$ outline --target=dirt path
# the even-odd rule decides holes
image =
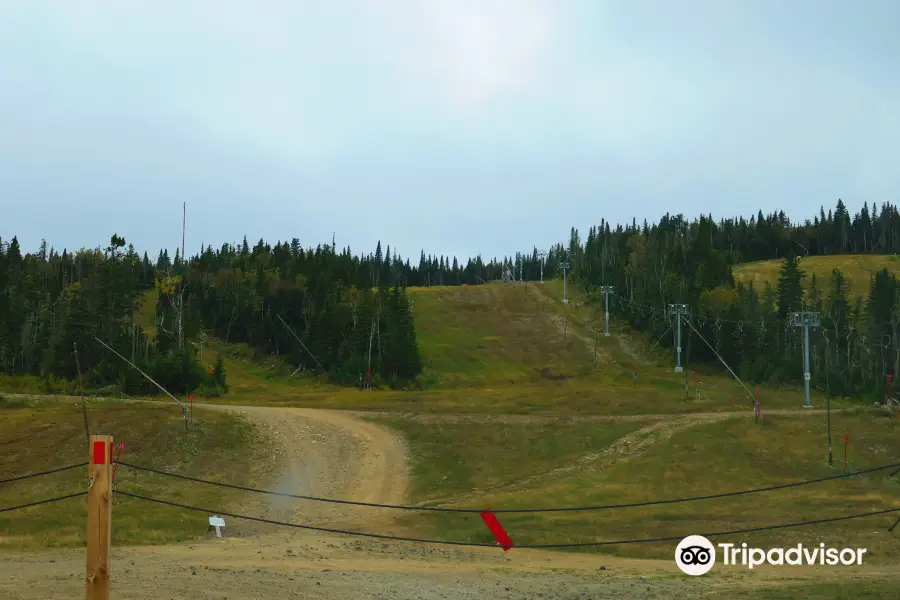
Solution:
[[[511,425],[536,425],[560,423],[582,423],[587,421],[604,422],[634,422],[671,420],[676,422],[693,421],[698,423],[711,422],[729,418],[742,418],[753,419],[753,411],[749,408],[741,411],[725,410],[721,411],[672,414],[657,414],[653,413],[632,415],[574,415],[560,416],[504,414],[454,413],[432,413],[428,414],[412,413],[398,413],[405,419],[423,423],[449,424],[460,423],[497,423]],[[764,415],[794,415],[803,416],[811,414],[824,414],[826,409],[775,409],[764,411]],[[385,416],[383,412],[354,411],[352,414],[359,416]]]
[[[242,537],[207,538],[193,543],[153,547],[115,547],[112,554],[113,598],[120,600],[155,600],[167,598],[199,600],[302,599],[426,600],[451,599],[531,599],[556,600],[629,598],[666,599],[709,598],[740,594],[767,581],[780,586],[785,585],[785,573],[772,571],[743,572],[731,571],[704,578],[702,584],[678,574],[673,561],[628,559],[602,555],[520,550],[504,553],[498,548],[463,548],[357,538],[259,524]],[[272,441],[273,469],[264,487],[292,493],[383,503],[408,503],[409,484],[405,444],[395,433],[346,412],[309,409],[230,406],[207,406],[200,410],[226,410],[242,414],[263,429]],[[14,600],[84,597],[84,549],[0,553],[0,598]],[[392,522],[396,511],[358,508],[248,494],[239,512],[284,520],[390,534],[408,534]],[[601,452],[583,457],[573,468],[601,468],[605,461],[624,459],[690,425],[733,417],[732,412],[684,415],[654,421],[654,415],[621,418],[650,420],[644,428],[625,436]],[[841,576],[895,581],[899,573],[878,566],[841,569]],[[834,571],[803,569],[790,576],[801,583],[834,576]],[[563,468],[545,476],[563,474]]]
[[[407,447],[404,440],[395,432],[340,411],[294,408],[279,408],[221,405],[206,405],[202,409],[235,412],[256,424],[273,443],[273,462],[276,466],[273,478],[265,487],[274,491],[371,503],[402,504],[408,501]],[[257,495],[248,498],[246,505],[256,509],[251,514],[271,519],[322,525],[356,524],[378,522],[387,513],[374,509],[272,496]]]

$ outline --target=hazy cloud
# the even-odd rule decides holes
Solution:
[[[570,226],[658,217],[663,211],[726,216],[782,209],[799,219],[842,197],[854,211],[864,202],[900,201],[900,79],[898,73],[900,6],[888,0],[619,2],[552,0],[193,1],[79,0],[0,4],[0,237],[18,234],[30,249],[44,237],[58,247],[100,244],[115,230],[143,249],[180,244],[180,202],[188,201],[188,246],[241,239],[300,237],[306,245],[336,238],[358,250],[370,250],[379,238],[406,253],[500,254],[564,239]]]

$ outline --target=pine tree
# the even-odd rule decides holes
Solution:
[[[799,258],[794,255],[786,258],[779,272],[778,291],[778,316],[783,319],[792,313],[801,310],[803,298],[802,279],[804,274],[799,268]]]
[[[223,392],[228,392],[228,386],[226,377],[223,357],[221,353],[218,353],[214,365],[212,375],[212,379],[215,386]]]

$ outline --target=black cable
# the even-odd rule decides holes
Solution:
[[[27,479],[54,473],[61,472],[85,466],[89,463],[86,462],[80,463],[42,472],[28,474],[6,479],[0,480],[0,484]]]
[[[497,543],[484,543],[418,538],[369,533],[284,522],[208,509],[157,499],[117,490],[116,494],[174,507],[217,515],[275,525],[344,535],[401,541],[463,546],[496,547]],[[804,526],[867,517],[900,511],[900,507],[840,517],[799,522],[728,531],[697,534],[706,537],[730,535]],[[515,548],[568,548],[660,542],[682,540],[685,535],[665,537],[619,540],[613,541],[548,544],[516,545]]]
[[[83,491],[75,493],[53,498],[33,502],[16,506],[0,508],[0,513],[26,508],[59,501],[75,497],[86,495],[88,491]]]
[[[821,478],[746,490],[701,496],[631,503],[592,506],[572,507],[516,509],[497,509],[490,512],[498,513],[576,512],[670,504],[729,497],[795,487],[861,475],[891,468],[900,465],[900,463],[894,463],[860,471],[830,476]],[[370,507],[406,510],[461,513],[482,513],[482,509],[432,507],[371,503],[291,494],[208,480],[120,462],[122,466],[194,482],[212,485],[245,491],[312,501]]]

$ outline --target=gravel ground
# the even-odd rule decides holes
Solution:
[[[854,578],[900,581],[900,568],[871,566],[837,570],[825,568],[756,570],[752,573],[729,571],[692,579],[680,573],[672,561],[626,559],[607,556],[515,549],[505,553],[498,548],[460,548],[354,538],[229,520],[225,538],[208,537],[195,543],[152,547],[113,548],[111,560],[112,598],[124,600],[190,599],[194,600],[307,599],[421,600],[514,599],[562,600],[627,598],[668,599],[743,597],[758,586]],[[266,488],[300,494],[330,496],[377,503],[407,503],[408,481],[405,443],[395,433],[342,412],[304,409],[227,406],[215,409],[240,412],[264,428],[273,441],[272,468]],[[0,553],[0,600],[39,600],[84,598],[85,549]],[[391,512],[254,495],[240,508],[240,512],[276,519],[397,534]]]

